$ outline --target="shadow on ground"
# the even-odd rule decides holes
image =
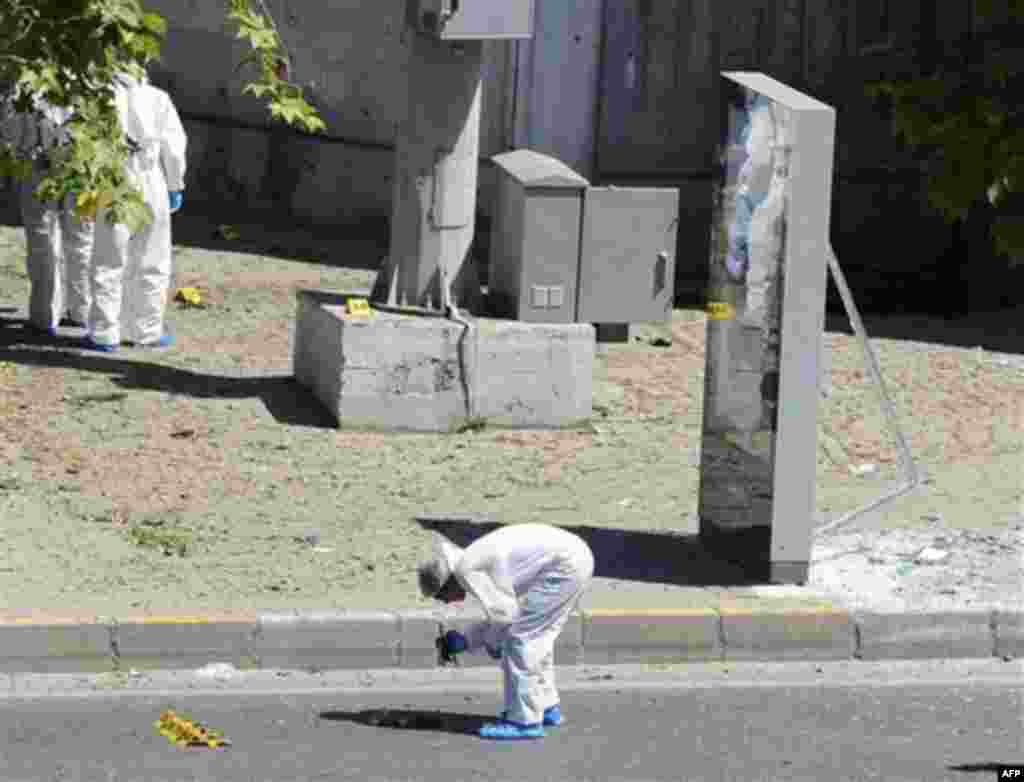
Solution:
[[[977,774],[986,773],[999,774],[1007,770],[1019,769],[1024,767],[1024,762],[1015,764],[1004,764],[984,762],[980,763],[964,764],[946,767],[949,770],[964,773],[972,773]],[[1006,776],[998,777],[1000,776],[991,777],[997,779],[1020,779],[1018,775],[1008,772]]]
[[[24,321],[0,317],[0,360],[22,365],[66,368],[112,375],[112,383],[125,390],[150,390],[202,398],[238,399],[259,398],[276,421],[282,424],[337,429],[335,421],[310,391],[296,382],[292,375],[247,373],[241,369],[237,375],[210,374],[156,364],[145,360],[143,351],[126,350],[117,354],[103,354],[81,350],[77,339],[64,336],[53,338],[32,334],[24,327]]]
[[[251,219],[234,223],[210,219],[201,214],[183,212],[174,221],[174,243],[178,246],[214,252],[231,252],[322,264],[326,266],[353,269],[376,270],[387,251],[389,239],[386,220],[366,220],[358,225],[340,227],[331,231],[320,226],[283,225],[272,220],[261,222]]]
[[[442,732],[456,734],[477,736],[481,727],[487,722],[493,722],[495,718],[457,713],[413,710],[395,710],[379,709],[354,712],[330,711],[320,713],[319,718],[326,721],[348,722],[375,727],[382,727],[403,730]]]
[[[764,563],[744,565],[717,557],[702,543],[698,534],[661,533],[565,525],[566,529],[581,537],[591,549],[595,558],[595,577],[631,581],[681,586],[748,586],[765,583]],[[478,538],[505,525],[497,522],[476,520],[487,516],[480,514],[473,519],[433,516],[420,516],[415,520],[424,528],[439,533],[456,545],[466,547]]]
[[[953,319],[943,319],[932,316],[907,314],[891,316],[861,313],[865,330],[869,339],[880,339],[921,342],[954,347],[970,348],[981,347],[985,350],[1004,353],[1024,354],[1024,308],[1016,307],[989,312],[980,312]],[[829,332],[853,335],[854,331],[845,313],[829,311],[826,318],[826,328]]]
[[[389,241],[389,220],[385,217],[364,219],[358,223],[329,228],[319,225],[297,225],[272,214],[240,212],[233,221],[229,215],[216,218],[205,216],[204,204],[192,204],[174,218],[174,241],[177,246],[216,252],[231,252],[317,263],[332,267],[376,271],[387,252]],[[870,311],[871,300],[853,292],[869,338],[902,340],[970,348],[978,346],[990,351],[1024,354],[1024,308],[1018,307],[947,318],[922,313],[927,302],[908,301],[906,310],[896,314],[875,314]],[[486,285],[490,232],[489,220],[479,215],[472,253],[477,263],[482,283]],[[830,299],[826,323],[828,331],[853,335],[853,330],[830,281]],[[690,291],[682,293],[676,304],[676,308],[699,310],[704,306]],[[0,205],[0,224],[18,226],[20,220],[14,207]]]

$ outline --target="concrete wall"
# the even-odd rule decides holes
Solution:
[[[190,203],[208,202],[212,208],[226,211],[272,210],[276,216],[326,225],[354,223],[365,217],[379,218],[390,214],[395,128],[405,112],[407,45],[404,29],[404,0],[334,3],[311,3],[292,0],[266,0],[293,60],[293,79],[302,84],[329,127],[325,134],[314,139],[271,123],[264,103],[241,92],[249,74],[235,69],[247,51],[245,44],[234,39],[224,17],[223,4],[209,0],[146,0],[146,6],[164,16],[169,26],[161,62],[152,68],[152,81],[170,92],[186,123],[190,139],[188,184]],[[502,150],[508,43],[487,43],[487,82],[480,154],[491,155]]]
[[[485,43],[485,78],[480,157],[523,145],[557,156],[596,184],[675,186],[681,190],[676,289],[683,298],[700,298],[706,279],[718,71],[759,69],[838,108],[832,240],[864,309],[904,308],[949,310],[951,293],[974,289],[986,301],[1008,289],[998,274],[972,284],[980,256],[992,257],[981,230],[957,230],[928,209],[920,175],[902,144],[891,133],[890,118],[864,97],[864,81],[902,68],[926,42],[941,46],[974,24],[969,0],[945,3],[856,3],[846,0],[578,0],[537,3],[535,41]],[[262,101],[240,94],[247,75],[234,70],[247,51],[226,26],[222,4],[216,0],[144,0],[170,24],[162,62],[152,68],[153,81],[171,92],[190,132],[188,203],[218,219],[262,215],[329,228],[390,216],[395,129],[407,106],[404,0],[352,0],[324,3],[266,0],[294,60],[294,73],[329,126],[326,133],[313,139],[271,122]],[[495,176],[488,165],[480,173],[478,212],[490,216]],[[489,236],[478,231],[482,255]]]

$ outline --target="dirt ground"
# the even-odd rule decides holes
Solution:
[[[124,350],[112,356],[75,350],[72,329],[51,345],[26,334],[20,318],[27,298],[23,235],[19,227],[0,227],[0,606],[98,610],[349,607],[420,607],[412,571],[429,535],[413,520],[416,514],[483,510],[503,521],[541,521],[653,532],[687,531],[696,512],[704,357],[704,315],[696,310],[675,310],[670,327],[639,326],[630,343],[602,348],[596,361],[593,422],[577,430],[553,432],[482,430],[453,435],[360,433],[336,429],[312,396],[290,379],[291,343],[297,288],[369,289],[380,252],[374,242],[318,242],[241,225],[234,240],[192,229],[189,242],[175,247],[176,285],[200,288],[206,307],[168,306],[176,347],[162,352]],[[857,549],[877,529],[904,544],[946,534],[946,547],[972,552],[971,566],[997,579],[977,589],[1019,594],[1024,502],[1024,310],[960,323],[909,317],[866,322],[912,451],[927,479],[925,486],[824,539],[830,555]],[[816,498],[823,523],[860,506],[900,480],[900,467],[858,344],[843,320],[833,318],[827,338],[832,391],[822,402]]]

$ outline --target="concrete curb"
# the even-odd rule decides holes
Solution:
[[[198,668],[210,662],[228,662],[241,669],[361,670],[394,668],[422,670],[436,668],[434,642],[441,628],[460,628],[483,617],[477,613],[440,611],[331,611],[235,612],[191,616],[139,615],[113,617],[35,612],[0,612],[0,673],[96,673],[114,671]],[[572,615],[556,646],[556,665],[579,665],[716,661],[860,660],[1017,657],[1024,653],[1024,611],[987,610],[920,614],[853,611],[824,602],[814,605],[764,607],[723,604],[717,608],[639,610],[629,609],[585,609]],[[464,655],[460,663],[468,667],[494,665],[488,656]]]

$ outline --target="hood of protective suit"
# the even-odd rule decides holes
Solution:
[[[462,549],[440,536],[435,534],[432,541],[431,558],[420,567],[420,584],[421,590],[425,597],[434,597],[447,580],[455,571],[459,564],[464,553]]]

